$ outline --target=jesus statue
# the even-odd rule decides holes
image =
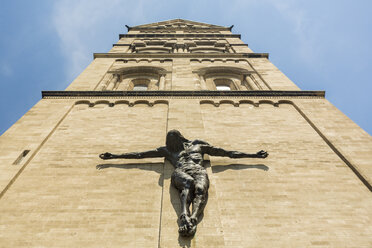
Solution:
[[[213,156],[223,156],[231,158],[266,158],[268,153],[262,150],[254,154],[249,154],[236,151],[229,151],[212,146],[205,141],[197,140],[191,141],[187,139],[177,130],[172,130],[167,133],[166,141],[166,145],[150,151],[126,153],[118,155],[112,154],[107,152],[99,155],[100,158],[105,160],[110,159],[117,159],[121,158],[128,159],[135,159],[159,157],[163,157],[169,161],[173,165],[175,169],[171,177],[171,183],[179,192],[181,203],[181,213],[179,217],[179,232],[181,236],[192,236],[195,234],[198,220],[206,205],[208,198],[209,181],[207,172],[203,165],[203,155],[206,154]],[[190,205],[192,205],[192,210],[190,213]]]

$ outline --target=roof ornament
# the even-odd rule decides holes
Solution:
[[[133,28],[127,25],[124,26],[128,29],[128,32]]]

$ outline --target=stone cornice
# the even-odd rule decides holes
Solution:
[[[42,98],[80,98],[89,97],[87,98],[96,97],[188,97],[195,98],[206,97],[204,98],[213,97],[251,97],[288,98],[325,98],[325,91],[42,91]]]
[[[202,34],[198,33],[192,34],[171,34],[167,33],[165,34],[161,33],[155,34],[144,34],[140,33],[142,34],[119,34],[119,39],[124,38],[237,38],[241,38],[241,34]]]
[[[130,29],[130,31],[157,31],[161,30],[168,31],[185,31],[183,30],[192,31],[231,31],[230,28],[230,27],[191,27],[175,27],[177,28],[171,27],[162,28],[156,27],[129,27]]]
[[[266,53],[211,53],[164,53],[160,54],[142,53],[144,54],[138,53],[93,53],[94,60],[96,58],[268,58],[270,54]]]
[[[131,44],[127,43],[116,43],[111,46],[131,46]],[[230,44],[230,46],[247,46],[248,48],[248,44]]]

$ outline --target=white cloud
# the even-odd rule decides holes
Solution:
[[[52,19],[53,25],[60,39],[60,46],[63,53],[66,58],[66,78],[70,81],[78,75],[92,60],[92,44],[99,44],[103,34],[103,30],[111,25],[117,20],[129,20],[141,23],[145,18],[142,1],[136,1],[134,7],[127,5],[128,1],[113,0],[109,1],[89,0],[83,0],[79,1],[73,0],[62,0],[55,3],[53,8]],[[125,22],[121,22],[121,26],[124,26]]]
[[[278,1],[270,0],[269,2],[274,6],[283,17],[289,21],[292,27],[292,31],[296,38],[299,46],[297,51],[300,58],[306,63],[310,64],[316,61],[320,62],[319,61],[319,57],[321,53],[321,36],[319,32],[319,28],[321,23],[315,19],[311,19],[309,13],[307,13],[307,9],[298,5],[298,2],[291,0],[282,1]]]

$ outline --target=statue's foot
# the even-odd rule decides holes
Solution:
[[[194,227],[195,226],[198,224],[198,218],[193,216],[190,217],[190,221]]]
[[[180,221],[179,230],[179,234],[182,236],[192,236],[194,233],[195,235],[196,227],[194,232],[193,230],[193,226],[190,220],[190,216],[189,218],[186,214],[183,214],[179,217]]]
[[[190,224],[187,234],[187,236],[194,236],[196,232],[198,221],[197,217],[192,216],[188,219],[190,220]]]
[[[193,225],[188,229],[187,236],[191,236],[190,237],[195,235],[197,227],[197,225]]]

